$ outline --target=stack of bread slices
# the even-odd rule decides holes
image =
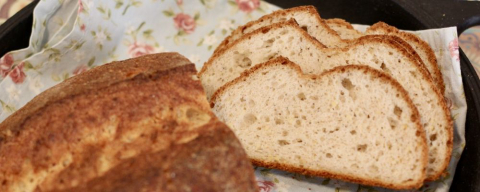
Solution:
[[[313,6],[303,6],[274,12],[241,26],[222,42],[200,71],[199,76],[215,114],[231,128],[238,137],[252,162],[257,165],[305,174],[346,180],[352,182],[395,189],[420,188],[424,182],[438,179],[447,167],[451,154],[453,139],[453,124],[443,96],[444,84],[434,53],[428,44],[415,35],[400,30],[381,22],[375,24],[364,33],[354,30],[350,24],[341,19],[323,20]]]

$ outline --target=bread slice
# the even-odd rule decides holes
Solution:
[[[433,179],[438,178],[447,166],[451,155],[453,135],[453,126],[449,111],[442,96],[420,63],[411,57],[398,42],[383,38],[375,38],[375,36],[367,36],[357,39],[355,43],[348,47],[339,49],[326,48],[293,22],[284,22],[275,24],[255,31],[244,36],[223,50],[211,57],[203,67],[199,75],[206,92],[208,99],[219,88],[239,76],[244,71],[258,64],[278,56],[283,56],[298,64],[306,74],[318,74],[338,66],[350,64],[357,64],[366,65],[387,72],[394,78],[407,90],[414,103],[420,112],[422,124],[426,130],[429,147],[429,164],[427,170],[427,177]]]
[[[321,43],[328,47],[337,48],[348,46],[357,38],[365,35],[363,34],[353,29],[353,28],[348,22],[339,19],[329,20],[326,23],[320,16],[314,6],[302,6],[289,9],[276,11],[260,18],[258,20],[252,21],[243,26],[240,26],[216,48],[215,53],[224,48],[229,44],[232,43],[243,35],[251,32],[257,29],[276,23],[289,20],[293,18],[298,22],[300,26]],[[425,47],[425,42],[420,39],[413,39],[407,35],[401,35],[392,32],[386,33],[380,33],[400,37],[396,39],[400,44],[402,44],[407,51],[420,62],[427,67],[428,72],[432,75],[434,81],[443,95],[445,87],[441,73],[436,62],[436,58],[428,44]],[[391,29],[384,27],[376,27],[377,34],[382,29],[388,29],[389,32],[396,28]],[[329,27],[328,23],[332,26],[339,30],[333,30]],[[341,38],[343,37],[347,37],[347,39]],[[419,42],[423,42],[421,46]]]
[[[425,64],[426,67],[433,79],[437,84],[442,94],[445,92],[445,86],[443,78],[434,52],[428,43],[423,40],[417,36],[411,33],[401,31],[394,27],[382,22],[375,23],[375,24],[368,28],[364,34],[354,29],[351,24],[341,19],[327,19],[326,22],[329,27],[335,31],[340,35],[342,39],[354,39],[359,37],[359,36],[375,34],[380,35],[387,35],[396,36],[400,38],[406,42],[409,46],[413,48]]]
[[[367,29],[366,34],[390,35],[399,37],[406,41],[419,55],[423,60],[433,79],[438,85],[442,94],[445,92],[445,86],[442,74],[439,67],[436,56],[429,44],[417,36],[412,33],[400,31],[400,30],[383,22],[378,22]]]
[[[215,115],[228,124],[239,138],[248,155],[256,165],[312,175],[335,178],[368,185],[373,185],[396,189],[418,188],[423,184],[427,160],[427,146],[423,128],[420,124],[418,112],[406,92],[395,80],[379,71],[367,66],[350,65],[337,67],[320,75],[303,75],[300,67],[283,58],[278,58],[251,68],[238,78],[222,87],[213,97],[211,102]]]
[[[240,144],[231,131],[213,115],[200,82],[197,77],[195,67],[189,60],[177,53],[161,53],[113,63],[100,66],[73,77],[43,92],[0,124],[0,191],[180,191],[192,190],[207,191],[257,191],[252,166]]]
[[[328,27],[326,23],[321,19],[319,14],[314,6],[300,6],[288,9],[275,11],[270,14],[265,15],[258,19],[250,22],[242,26],[239,26],[236,30],[232,31],[231,35],[224,39],[215,50],[214,53],[215,53],[224,48],[235,41],[240,38],[245,34],[252,32],[260,28],[276,23],[280,22],[284,22],[293,18],[298,22],[300,26],[312,36],[316,38],[320,42],[325,45],[331,47],[342,47],[348,44],[340,37],[336,32]]]
[[[330,28],[336,32],[342,39],[350,40],[352,39],[356,39],[362,36],[364,36],[364,34],[354,29],[352,25],[344,20],[342,19],[336,18],[332,18],[334,19],[324,19],[325,22],[328,26]]]

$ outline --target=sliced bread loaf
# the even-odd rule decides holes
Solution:
[[[337,67],[320,75],[304,75],[299,67],[283,57],[256,66],[248,70],[240,77],[222,87],[213,97],[211,103],[214,113],[230,127],[240,140],[248,155],[256,165],[305,174],[335,178],[368,185],[373,185],[396,189],[418,188],[423,184],[427,159],[427,146],[423,128],[420,124],[418,112],[404,89],[395,80],[379,71],[366,66],[350,65]]]
[[[451,118],[443,97],[434,85],[427,72],[419,62],[411,57],[405,49],[395,41],[384,38],[376,38],[376,36],[365,36],[356,40],[352,45],[341,49],[326,48],[293,22],[289,21],[261,28],[244,36],[221,51],[213,55],[203,67],[199,75],[209,99],[218,88],[239,76],[244,71],[258,64],[278,56],[283,56],[298,64],[306,74],[318,74],[338,66],[350,64],[358,64],[367,65],[376,69],[384,71],[399,81],[402,86],[409,91],[409,95],[420,112],[421,116],[421,121],[427,132],[430,150],[427,176],[433,179],[437,178],[448,165],[452,148],[453,132],[453,126]]]
[[[289,9],[276,11],[270,14],[264,16],[257,20],[250,22],[243,26],[239,27],[216,48],[215,53],[224,48],[229,44],[240,38],[243,35],[251,32],[257,29],[276,23],[285,21],[294,18],[302,28],[324,45],[328,47],[345,47],[352,43],[354,39],[358,38],[365,35],[356,30],[347,22],[340,19],[322,20],[315,7],[311,6],[302,6]],[[397,39],[412,56],[424,65],[426,65],[427,69],[440,91],[444,94],[444,85],[443,78],[437,65],[435,56],[428,45],[419,45],[418,41],[427,44],[420,39],[413,39],[407,35],[401,35],[394,33],[393,29],[385,27],[373,27],[380,35],[380,29],[384,29],[393,32],[385,33],[381,33],[400,37]],[[332,30],[330,26],[338,30]],[[418,51],[421,55],[417,54]]]
[[[417,36],[411,33],[398,30],[398,29],[383,22],[379,22],[373,25],[366,30],[365,34],[363,34],[352,27],[352,25],[344,20],[334,18],[336,19],[330,19],[324,20],[330,28],[335,31],[340,35],[342,39],[354,39],[359,37],[359,36],[375,34],[380,35],[386,35],[395,36],[400,38],[410,46],[419,56],[425,64],[425,65],[433,79],[437,84],[439,88],[441,93],[443,94],[445,90],[445,86],[443,78],[437,61],[436,56],[433,50],[428,43],[423,40]]]

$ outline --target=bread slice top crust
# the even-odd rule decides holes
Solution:
[[[450,159],[453,142],[453,122],[442,95],[438,90],[425,69],[403,46],[393,39],[387,38],[378,38],[374,36],[365,36],[356,40],[354,44],[344,48],[326,48],[293,22],[289,21],[261,28],[244,36],[223,50],[213,55],[203,67],[199,75],[209,99],[216,90],[228,82],[239,76],[244,71],[256,65],[278,56],[283,56],[300,65],[305,74],[319,74],[340,65],[351,64],[357,64],[366,65],[386,72],[396,79],[408,90],[411,97],[421,114],[422,124],[427,131],[429,147],[432,151],[427,171],[427,177],[433,180],[439,177],[447,167]]]
[[[436,56],[433,50],[428,43],[423,40],[417,36],[411,33],[398,30],[398,29],[383,22],[378,22],[368,28],[364,34],[354,29],[351,24],[342,19],[328,19],[325,21],[330,28],[335,31],[344,39],[353,39],[360,35],[369,35],[373,34],[380,35],[387,35],[400,37],[404,42],[416,52],[422,60],[437,86],[442,94],[445,92],[445,85],[442,74],[439,67]]]
[[[271,13],[263,16],[257,20],[251,21],[244,25],[243,26],[239,26],[236,30],[232,31],[231,35],[224,39],[214,51],[214,53],[219,51],[243,36],[248,33],[252,32],[260,28],[276,23],[280,22],[284,22],[293,18],[300,24],[302,28],[308,32],[315,33],[311,35],[315,37],[323,44],[329,46],[338,47],[345,46],[346,42],[340,38],[336,32],[328,27],[326,23],[322,20],[315,7],[313,6],[300,6],[292,8],[283,10],[278,10]],[[319,37],[329,37],[327,38],[317,38]]]
[[[405,91],[394,79],[384,73],[367,66],[350,65],[337,67],[319,75],[304,75],[299,66],[281,57],[253,67],[239,77],[225,85],[215,93],[211,101],[214,113],[231,127],[241,141],[249,156],[256,165],[306,174],[340,179],[363,184],[398,189],[419,188],[423,183],[427,158],[427,146],[423,128],[420,124],[418,112]],[[403,119],[390,119],[390,123],[396,121],[398,127],[391,129],[386,120],[390,115]],[[380,143],[386,144],[386,148],[393,149],[385,151]],[[392,163],[405,158],[409,160],[398,163]],[[405,171],[403,175],[398,171]],[[363,137],[368,132],[369,136]]]
[[[354,29],[352,25],[344,20],[342,19],[336,18],[332,18],[334,19],[324,19],[325,22],[328,26],[330,28],[336,32],[342,39],[346,39],[346,40],[359,38],[360,37],[365,35]]]
[[[161,53],[103,65],[73,77],[42,93],[0,125],[2,133],[0,140],[0,176],[0,191],[58,191],[82,187],[91,181],[105,176],[105,174],[126,161],[144,153],[153,154],[179,149],[173,146],[190,142],[200,135],[199,129],[227,129],[219,124],[211,111],[203,89],[197,77],[196,67],[184,57],[176,53]],[[234,175],[234,179],[226,176],[210,179],[225,186],[230,185],[246,186],[245,191],[255,191],[255,181],[252,168],[242,148],[237,146],[238,152],[231,151],[240,164],[236,165],[231,164],[230,170],[221,170],[228,173],[235,169],[241,169],[242,175]],[[216,169],[209,169],[204,173],[206,177]],[[130,180],[130,184],[146,182]],[[221,141],[211,141],[221,145]],[[139,189],[146,187],[138,184]],[[214,158],[222,158],[216,154]],[[180,174],[172,171],[167,173]],[[230,142],[236,142],[230,138]],[[121,174],[119,170],[114,172]]]
[[[398,29],[383,22],[378,22],[373,25],[367,29],[366,34],[392,35],[400,37],[413,47],[422,59],[430,73],[433,79],[437,84],[442,94],[445,92],[445,85],[442,74],[440,70],[436,56],[433,50],[429,44],[417,36],[411,33],[398,30]]]
[[[298,22],[300,26],[321,43],[328,47],[335,48],[339,48],[348,46],[356,41],[354,40],[365,35],[356,30],[346,21],[339,19],[330,19],[326,21],[321,18],[315,7],[311,6],[302,6],[284,10],[280,10],[264,16],[257,20],[250,22],[243,26],[239,27],[229,36],[215,49],[214,53],[216,53],[223,49],[228,45],[239,39],[243,35],[258,29],[275,23],[282,22],[290,19],[294,19]],[[406,43],[402,36],[397,35],[398,36],[397,41],[405,46],[406,49],[424,65],[426,65],[427,71],[433,75],[433,79],[442,93],[444,93],[444,85],[443,78],[438,69],[437,64],[426,60],[437,59],[434,57],[428,57],[423,53],[421,58],[416,51],[425,52],[420,48],[413,49],[412,46],[420,47],[410,40]],[[331,26],[338,30],[333,30],[330,26]],[[348,36],[345,38],[341,37],[343,36]],[[409,43],[413,43],[411,47]],[[389,35],[395,35],[390,33]]]

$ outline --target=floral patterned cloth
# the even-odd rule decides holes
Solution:
[[[258,0],[79,0],[43,0],[35,7],[33,30],[28,48],[11,52],[0,58],[0,122],[24,105],[36,95],[54,85],[70,77],[81,73],[96,66],[115,60],[120,60],[157,52],[176,51],[188,57],[199,69],[212,53],[214,48],[236,27],[280,8]],[[466,108],[458,58],[458,41],[455,27],[415,32],[432,45],[440,62],[447,87],[446,97],[455,120],[455,146],[450,166],[445,177],[425,185],[418,191],[447,191],[452,180],[456,164],[464,147],[464,129]],[[384,189],[369,187],[326,178],[313,177],[256,167],[255,171],[260,191],[389,191]],[[366,26],[355,26],[361,28]]]

